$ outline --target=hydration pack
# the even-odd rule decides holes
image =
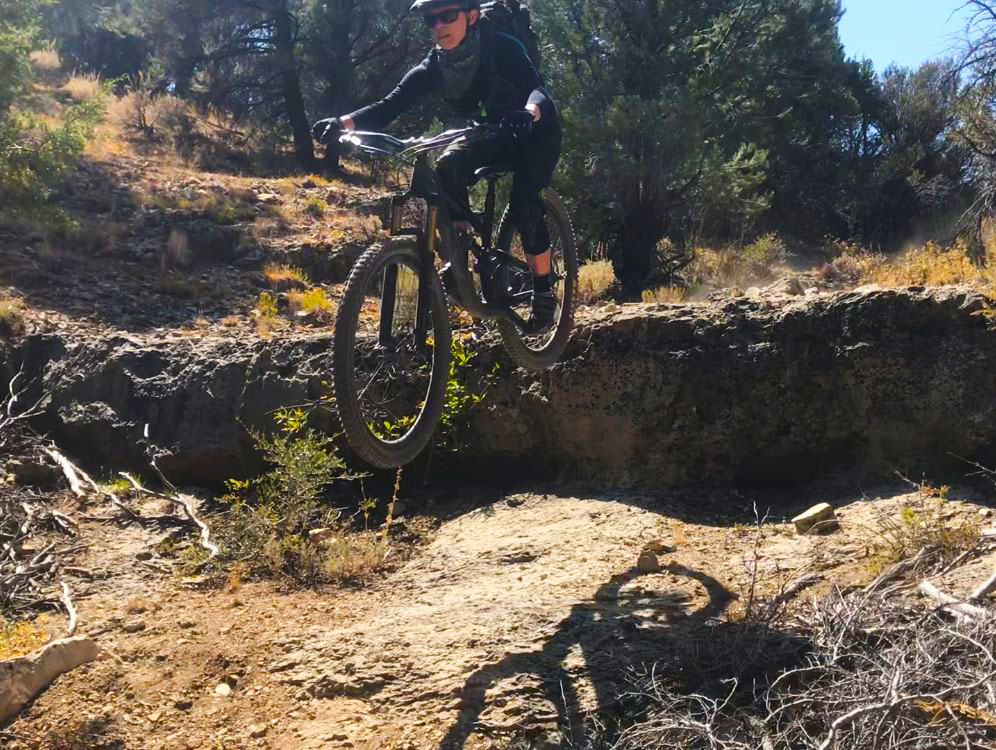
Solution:
[[[519,0],[490,0],[481,4],[481,19],[489,30],[511,36],[522,45],[534,67],[539,70],[541,62],[541,56],[538,37],[531,24],[531,14],[529,8]]]

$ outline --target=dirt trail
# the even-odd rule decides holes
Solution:
[[[148,553],[162,534],[131,527],[83,526],[90,547],[83,562],[109,576],[78,592],[85,631],[94,632],[112,657],[64,676],[10,727],[11,749],[52,748],[48,733],[91,719],[86,747],[152,750],[199,748],[434,750],[567,747],[564,738],[581,739],[585,715],[613,708],[630,669],[657,662],[677,681],[692,687],[705,671],[733,668],[710,659],[710,643],[753,636],[748,625],[722,615],[741,606],[750,581],[744,562],[753,547],[754,531],[749,524],[731,524],[731,515],[745,510],[745,499],[730,494],[652,497],[579,493],[513,495],[472,511],[450,512],[430,543],[412,559],[366,589],[282,592],[271,584],[246,584],[234,593],[202,588],[198,582],[162,575],[170,561]],[[762,586],[768,587],[815,569],[837,583],[868,578],[867,532],[875,513],[895,511],[908,495],[838,503],[843,531],[826,537],[797,537],[785,523],[768,525],[760,554]],[[656,542],[664,546],[657,573],[635,568],[641,551]],[[949,513],[978,519],[977,505],[954,502]],[[231,686],[230,696],[216,692],[222,683]]]

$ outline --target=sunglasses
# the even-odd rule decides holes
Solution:
[[[449,9],[433,14],[427,13],[423,15],[423,21],[426,27],[430,29],[434,28],[437,24],[449,25],[457,21],[460,15],[463,11],[459,9]]]

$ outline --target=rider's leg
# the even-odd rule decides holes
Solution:
[[[445,150],[438,159],[436,169],[441,185],[446,193],[455,201],[456,207],[451,207],[451,225],[465,236],[453,238],[457,247],[462,251],[469,247],[469,236],[472,230],[471,223],[466,218],[471,210],[468,189],[476,169],[496,161],[501,157],[500,144],[486,141],[454,144]],[[466,264],[467,256],[464,252],[458,252],[459,257],[443,257],[447,264],[442,273],[442,280],[446,293],[462,305],[463,300],[451,264],[459,262]]]
[[[469,199],[468,187],[473,181],[474,172],[481,167],[500,162],[503,158],[507,158],[505,142],[496,140],[482,140],[482,141],[458,143],[450,146],[441,154],[437,162],[436,170],[443,188],[457,204],[451,214],[451,222],[457,228],[468,233],[472,227],[467,219],[471,211]]]
[[[520,144],[510,201],[511,217],[521,237],[527,262],[533,274],[533,295],[530,322],[533,327],[540,329],[552,323],[556,310],[557,301],[553,293],[553,279],[551,275],[551,240],[545,219],[545,207],[542,197],[542,190],[549,184],[559,158],[561,134],[559,127],[536,132]]]

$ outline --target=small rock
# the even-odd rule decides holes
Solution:
[[[798,534],[803,535],[808,533],[814,529],[821,532],[838,528],[838,524],[833,507],[827,503],[820,503],[792,519]]]
[[[274,193],[261,193],[257,195],[257,198],[260,202],[270,204],[275,204],[280,202],[280,196]]]
[[[192,708],[193,703],[192,700],[185,698],[179,698],[174,701],[174,707],[179,710],[186,711]]]
[[[638,559],[637,566],[639,571],[644,574],[660,572],[661,565],[657,555],[650,551],[645,549],[640,555]]]
[[[153,556],[153,552],[146,550],[136,553],[136,559],[140,561],[145,561],[150,560]]]
[[[657,555],[671,553],[675,551],[674,547],[670,546],[659,540],[655,540],[645,544],[643,550]]]
[[[229,697],[232,692],[232,688],[227,682],[223,682],[218,684],[214,690],[215,694],[222,697]]]
[[[331,540],[335,535],[335,530],[330,528],[321,528],[317,529],[313,529],[309,531],[309,540],[314,543],[318,544]]]
[[[161,717],[162,713],[161,711],[156,711],[148,715],[148,720],[153,723],[158,722]]]
[[[250,738],[260,738],[266,735],[268,729],[265,724],[254,724],[249,727]]]
[[[978,512],[979,516],[985,518],[990,518],[993,514],[993,510],[990,508],[980,508]]]
[[[311,179],[306,179],[301,186],[306,189],[312,189],[318,187],[317,183]]]
[[[125,623],[122,627],[123,632],[128,633],[137,633],[145,630],[147,626],[144,621],[135,621],[133,622]]]

